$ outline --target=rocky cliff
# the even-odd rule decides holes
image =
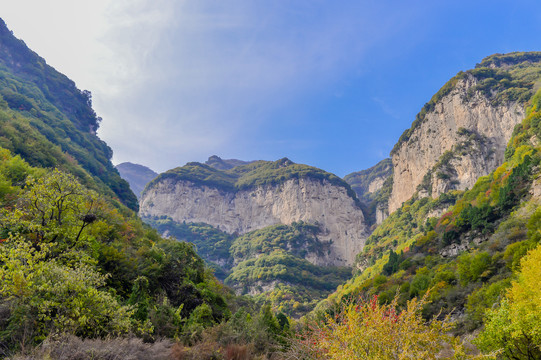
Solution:
[[[363,211],[368,224],[374,226],[380,224],[388,215],[388,200],[392,186],[392,180],[393,168],[391,158],[386,158],[374,166],[368,169],[346,175],[344,179],[352,188],[356,193],[362,204]]]
[[[364,218],[357,199],[347,184],[335,176],[305,165],[294,164],[285,158],[276,162],[260,162],[238,167],[228,171],[221,171],[202,164],[191,163],[184,167],[161,175],[146,187],[140,202],[140,214],[144,217],[155,217],[167,216],[177,222],[201,222],[209,224],[231,234],[242,234],[276,224],[290,224],[301,221],[318,225],[321,231],[318,236],[319,240],[329,244],[329,250],[324,256],[310,259],[313,263],[321,265],[351,265],[357,253],[362,249],[366,237]]]
[[[460,73],[442,88],[423,109],[410,129],[406,130],[392,151],[393,177],[392,191],[389,200],[389,211],[392,212],[419,190],[419,195],[436,197],[449,190],[471,188],[478,178],[488,174],[503,162],[505,150],[514,128],[525,116],[524,108],[526,100],[531,97],[536,79],[541,68],[538,53],[516,53],[507,55],[495,55],[487,58],[473,70]]]

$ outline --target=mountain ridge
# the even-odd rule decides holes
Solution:
[[[130,187],[134,193],[137,197],[139,199],[146,185],[158,175],[155,171],[145,166],[129,162],[125,162],[117,165],[115,167],[119,172],[120,176],[129,183]]]
[[[346,182],[334,175],[313,167],[294,163],[286,158],[275,161],[257,161],[246,165],[238,166],[226,171],[221,171],[200,163],[190,163],[161,174],[147,185],[140,202],[140,215],[144,218],[158,218],[165,215],[180,223],[206,223],[230,234],[242,234],[276,224],[290,224],[294,222],[303,221],[320,226],[322,231],[320,239],[327,242],[332,241],[330,254],[318,260],[321,264],[347,265],[352,263],[354,253],[361,248],[365,234],[364,216],[355,193]]]
[[[394,176],[393,187],[389,201],[389,211],[392,212],[419,190],[425,196],[437,196],[447,190],[471,188],[478,177],[488,174],[503,162],[505,149],[514,128],[525,117],[524,106],[533,93],[534,86],[538,80],[541,67],[540,53],[512,53],[504,55],[498,54],[487,57],[474,69],[459,73],[444,85],[423,108],[417,116],[411,127],[404,132],[391,152]]]
[[[28,48],[23,41],[16,38],[0,18],[0,108],[2,120],[0,124],[0,145],[15,154],[20,155],[32,165],[44,167],[58,167],[75,174],[84,184],[93,186],[111,194],[133,210],[137,210],[137,199],[131,191],[127,182],[123,180],[111,162],[112,150],[107,144],[96,136],[96,131],[101,120],[93,110],[90,92],[77,89],[74,82],[48,65],[45,60]]]

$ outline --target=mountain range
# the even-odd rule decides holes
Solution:
[[[264,264],[261,260],[278,250],[287,252],[299,261],[307,261],[317,267],[340,266],[353,267],[356,274],[389,257],[389,251],[401,251],[426,229],[426,224],[439,218],[482,178],[486,177],[503,164],[509,153],[508,143],[525,116],[539,80],[541,65],[540,53],[512,53],[487,57],[473,69],[459,73],[441,88],[421,110],[411,128],[405,131],[391,152],[391,158],[382,161],[371,168],[347,175],[341,180],[325,171],[294,163],[289,160],[244,162],[239,160],[224,160],[212,155],[205,164],[189,163],[161,174],[148,184],[141,198],[140,216],[161,231],[194,242],[202,256],[212,263],[226,265],[217,267],[227,283],[241,292],[273,299],[276,307],[284,303],[283,299],[276,300],[276,293],[304,282],[301,276],[281,277],[271,271],[254,281],[254,276],[280,264],[288,273],[295,274],[300,271],[285,258]],[[273,244],[274,226],[298,226],[298,222],[316,227],[315,238],[323,252],[316,253],[305,250],[314,247],[310,239],[305,238],[300,246],[305,251],[298,253],[299,245],[283,244],[263,247],[237,258],[236,248],[248,240],[257,244],[266,232],[268,244]],[[224,246],[221,258],[200,244],[197,234],[184,228],[192,223],[209,225],[229,239],[229,251]],[[440,253],[453,258],[465,251],[477,248],[482,241],[474,235],[459,234],[461,245],[451,244]],[[405,207],[410,211],[411,204],[421,207],[408,215],[418,221],[397,226],[406,228],[387,245],[388,234],[381,241],[383,229],[395,234],[397,229],[389,229],[389,223],[395,225],[396,217]],[[479,244],[469,246],[463,236]],[[507,214],[494,214],[492,221]],[[319,298],[326,296],[329,291],[322,291]]]
[[[283,158],[274,161],[223,159],[213,154],[205,163],[191,162],[159,174],[144,166],[128,163],[112,166],[112,150],[96,135],[101,119],[94,113],[90,92],[77,89],[73,81],[56,71],[0,23],[0,276],[0,356],[6,357],[39,345],[47,357],[74,339],[52,340],[65,333],[78,338],[105,339],[111,336],[131,334],[155,345],[144,348],[149,352],[165,338],[183,342],[181,350],[168,343],[167,351],[205,351],[205,345],[221,356],[229,351],[245,352],[244,358],[276,355],[291,350],[292,325],[299,319],[328,322],[356,299],[372,298],[372,306],[389,304],[406,310],[417,298],[429,299],[418,315],[433,321],[448,315],[455,320],[454,335],[486,333],[496,325],[506,341],[479,340],[479,348],[486,352],[499,349],[504,355],[525,347],[535,356],[541,352],[535,337],[539,304],[530,305],[528,312],[493,325],[490,315],[502,316],[517,300],[508,291],[529,274],[516,275],[523,260],[541,241],[541,52],[497,54],[486,57],[473,69],[460,72],[432,96],[394,146],[387,160],[342,178],[320,169]],[[514,332],[503,327],[516,318],[529,322]]]

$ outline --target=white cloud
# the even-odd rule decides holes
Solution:
[[[74,80],[81,89],[91,89],[97,85],[94,74],[95,70],[107,64],[103,61],[102,55],[106,48],[96,40],[105,30],[107,25],[104,16],[109,5],[114,0],[95,0],[91,1],[71,0],[19,0],[15,1],[0,1],[0,15],[17,37],[23,39],[30,48],[46,59],[47,63]]]
[[[51,64],[76,81],[79,87],[93,91],[95,109],[104,119],[99,134],[114,149],[114,160],[139,162],[161,171],[194,160],[203,160],[212,153],[252,158],[288,149],[269,149],[283,139],[280,133],[289,131],[286,121],[272,116],[274,112],[346,78],[362,73],[361,61],[372,45],[405,27],[404,14],[409,7],[393,4],[384,6],[374,1],[349,2],[303,1],[278,0],[269,2],[231,0],[226,2],[205,0],[95,0],[91,2],[78,0],[18,0],[0,8],[3,17],[12,29]],[[296,141],[288,134],[286,143],[293,149],[313,146],[319,141]],[[329,96],[334,96],[336,90],[330,90]]]
[[[346,69],[352,70],[370,45],[388,34],[392,19],[391,15],[376,21],[380,8],[360,5],[329,6],[313,1],[259,3],[242,1],[215,2],[205,1],[164,1],[160,2],[138,1],[136,7],[130,2],[116,7],[113,15],[121,18],[111,29],[105,41],[124,66],[125,72],[119,71],[110,85],[112,89],[95,104],[106,119],[100,134],[114,147],[116,161],[134,160],[151,164],[160,170],[231,149],[250,154],[248,147],[254,144],[249,138],[257,134],[260,123],[275,120],[267,118],[272,110],[291,103],[304,94],[319,90],[337,77],[347,76]],[[274,141],[262,141],[259,145],[270,144]]]

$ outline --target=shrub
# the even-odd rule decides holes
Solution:
[[[502,350],[504,358],[515,359],[541,359],[541,301],[541,288],[538,283],[541,278],[541,246],[539,246],[524,257],[521,263],[521,271],[518,276],[518,280],[513,282],[499,308],[492,310],[488,312],[484,331],[480,333],[476,343],[484,351]]]
[[[448,317],[441,321],[435,319],[427,324],[421,315],[421,310],[428,302],[428,293],[420,300],[415,298],[408,302],[406,308],[401,311],[397,311],[397,297],[389,304],[379,304],[377,297],[373,297],[369,302],[360,300],[344,304],[334,317],[327,315],[325,322],[313,324],[300,339],[293,340],[292,350],[308,354],[315,359],[424,359],[453,358],[470,359],[475,357],[467,353],[465,348],[458,339],[447,334],[452,325]],[[445,343],[450,344],[454,350],[452,355],[448,357],[440,355]]]
[[[168,340],[162,340],[152,343],[145,343],[139,338],[91,339],[84,340],[72,335],[65,335],[57,337],[49,337],[37,348],[28,355],[19,354],[11,358],[14,360],[46,359],[65,360],[105,360],[115,359],[138,360],[154,359],[159,360],[166,360],[171,359],[171,351],[172,343]]]

